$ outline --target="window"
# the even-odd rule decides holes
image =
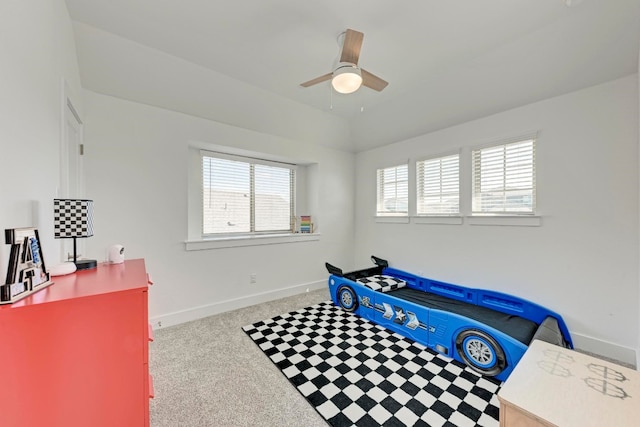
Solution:
[[[408,215],[408,164],[396,166],[377,170],[377,215],[382,216]]]
[[[459,191],[459,154],[449,156],[419,161],[416,164],[417,196],[417,215],[454,215],[459,214],[460,210]]]
[[[533,214],[535,210],[535,137],[533,137],[490,147],[474,150],[472,156],[473,167],[472,214]]]
[[[202,194],[203,236],[230,234],[274,233],[291,232],[293,228],[294,208],[295,166],[273,162],[207,152],[202,152]]]

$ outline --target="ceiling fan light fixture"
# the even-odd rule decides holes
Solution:
[[[333,87],[336,92],[344,94],[349,94],[354,92],[359,89],[362,84],[362,78],[360,69],[356,65],[349,63],[342,63],[333,73],[332,81],[331,82]]]

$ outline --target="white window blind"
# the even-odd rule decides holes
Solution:
[[[271,162],[211,154],[202,154],[202,164],[203,236],[212,235],[242,233],[266,233],[289,232],[293,230],[295,173],[294,167],[287,165],[276,165]]]
[[[473,181],[472,214],[533,214],[535,210],[535,137],[529,138],[490,147],[474,150],[472,155],[473,167]]]
[[[377,170],[377,215],[381,216],[390,215],[408,215],[408,164],[401,165]]]
[[[417,215],[452,215],[459,214],[460,210],[459,193],[459,154],[449,156],[425,160],[416,162],[417,204]]]

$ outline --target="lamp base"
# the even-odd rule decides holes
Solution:
[[[95,260],[76,260],[75,263],[77,270],[82,270],[96,268],[97,266],[97,261]]]

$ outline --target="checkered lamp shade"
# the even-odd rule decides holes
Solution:
[[[93,200],[69,199],[54,199],[54,238],[80,238],[93,236]]]

